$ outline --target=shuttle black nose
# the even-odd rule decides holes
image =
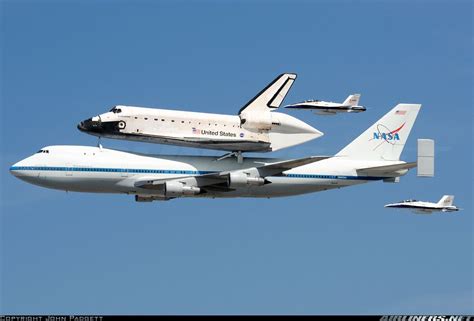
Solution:
[[[79,123],[76,127],[81,131],[90,134],[98,136],[102,136],[111,134],[115,134],[124,129],[126,125],[124,121],[103,121],[100,116],[96,116],[85,120]]]
[[[80,131],[89,132],[100,132],[102,131],[102,127],[101,122],[100,120],[97,121],[92,119],[92,117],[81,122],[77,125],[77,127]]]

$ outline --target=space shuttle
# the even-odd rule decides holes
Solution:
[[[140,107],[117,105],[107,112],[80,122],[77,127],[80,131],[100,137],[201,148],[222,150],[234,153],[249,152],[267,152],[274,151],[304,143],[322,136],[322,132],[295,117],[275,111],[281,104],[296,79],[296,74],[286,73],[280,75],[245,105],[240,110],[238,115],[229,115]]]
[[[359,104],[360,94],[350,94],[343,103],[338,103],[319,100],[308,100],[301,102],[285,106],[285,108],[296,109],[314,110],[316,114],[321,115],[335,115],[338,113],[357,113],[361,112],[366,111],[366,108],[357,104]]]

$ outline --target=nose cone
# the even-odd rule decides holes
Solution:
[[[99,117],[95,117],[94,118],[90,118],[85,120],[81,122],[77,125],[77,128],[81,131],[89,133],[99,133],[103,131],[102,124]]]
[[[17,163],[16,163],[11,166],[9,170],[10,170],[10,172],[13,176],[18,177],[20,175],[20,171],[19,170],[21,161]]]
[[[24,179],[24,177],[29,175],[29,170],[31,169],[31,165],[29,161],[30,156],[27,158],[22,160],[12,165],[9,170],[12,175],[18,178],[23,179]]]
[[[125,129],[126,125],[124,121],[111,120],[103,121],[100,116],[95,116],[95,117],[87,119],[79,123],[77,127],[80,131],[85,132],[92,135],[99,136],[103,136],[107,137],[115,135],[119,133],[120,129]]]

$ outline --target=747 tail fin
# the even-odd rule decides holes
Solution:
[[[399,104],[391,110],[359,136],[335,155],[341,157],[347,157],[353,159],[368,160],[397,161],[399,159],[422,104]]]

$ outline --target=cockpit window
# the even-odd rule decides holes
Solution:
[[[49,150],[46,150],[42,149],[37,152],[38,153],[49,153]]]
[[[117,113],[121,113],[122,111],[121,109],[115,106],[116,107],[113,107],[110,111],[110,112]]]

